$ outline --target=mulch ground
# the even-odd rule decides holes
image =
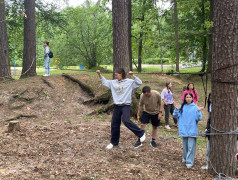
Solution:
[[[157,138],[158,148],[154,150],[150,145],[151,135],[148,131],[147,137],[142,147],[135,149],[133,146],[137,139],[123,124],[121,127],[121,132],[120,143],[118,147],[111,150],[104,149],[110,140],[110,122],[111,114],[97,115],[87,115],[103,105],[83,105],[82,102],[91,98],[74,83],[67,80],[61,76],[52,76],[44,78],[51,84],[52,88],[42,81],[41,77],[37,77],[14,81],[5,82],[0,84],[1,91],[0,96],[1,119],[0,136],[0,179],[83,179],[87,180],[92,179],[164,179],[168,180],[181,179],[212,179],[208,172],[200,169],[205,162],[205,157],[197,153],[194,167],[188,170],[183,162],[182,164],[182,144],[175,140],[165,141],[161,135]],[[8,123],[4,121],[18,116],[19,114],[24,115],[35,115],[35,118],[19,118],[21,131],[16,131],[12,133],[7,132]],[[94,77],[79,75],[74,75],[79,79],[85,82],[93,82],[95,89],[98,89],[95,95],[100,95],[104,90],[99,90],[101,86],[99,81],[96,81]],[[30,102],[23,100],[24,99],[32,99]]]

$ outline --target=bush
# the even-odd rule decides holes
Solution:
[[[157,58],[146,58],[148,59],[143,59],[143,64],[160,64],[161,63],[161,59]],[[166,64],[164,63],[168,64],[169,62],[169,58],[162,58],[163,64]]]

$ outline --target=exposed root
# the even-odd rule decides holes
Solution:
[[[94,97],[95,97],[95,95],[92,89],[92,88],[87,85],[83,83],[79,80],[74,78],[74,77],[71,76],[66,74],[62,74],[62,76],[78,84],[82,89],[83,90],[87,92],[89,96]]]
[[[23,118],[37,118],[37,116],[35,115],[23,115],[21,114],[13,118],[6,120],[4,121],[7,122],[17,120]]]
[[[41,79],[43,82],[44,83],[51,88],[54,89],[54,88],[49,81],[48,81],[42,77]]]

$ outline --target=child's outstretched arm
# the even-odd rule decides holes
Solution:
[[[111,88],[111,81],[106,79],[106,78],[102,76],[100,70],[97,70],[96,72],[101,80],[102,84],[107,87],[110,88]]]
[[[205,109],[202,107],[198,107],[196,114],[196,121],[198,121],[202,120],[202,115],[201,110]]]
[[[178,105],[175,101],[174,103],[175,109],[173,113],[173,117],[177,119],[179,119],[179,118],[181,114],[179,110],[180,109],[179,104]]]
[[[140,87],[140,86],[142,83],[142,81],[137,77],[136,77],[132,71],[129,71],[128,74],[133,77],[135,78],[133,84],[133,89]]]

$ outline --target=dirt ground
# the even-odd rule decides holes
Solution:
[[[99,179],[164,179],[168,180],[181,179],[212,179],[208,172],[200,169],[205,162],[205,157],[197,152],[194,168],[188,170],[182,161],[182,144],[175,140],[165,141],[163,136],[160,134],[157,140],[158,148],[154,149],[150,146],[151,134],[148,130],[146,140],[142,147],[134,150],[133,145],[137,139],[123,124],[121,127],[121,135],[119,147],[106,151],[105,146],[109,143],[110,137],[110,124],[111,114],[89,115],[90,113],[105,105],[85,105],[81,103],[92,98],[75,83],[70,81],[59,75],[57,76],[43,77],[49,84],[44,83],[41,76],[31,78],[11,81],[1,82],[0,87],[0,106],[1,110],[0,133],[0,179],[82,179],[86,180]],[[106,91],[102,86],[96,76],[92,76],[80,74],[75,74],[74,77],[87,84],[91,85],[97,97]],[[20,124],[21,131],[7,132],[8,123],[18,116]],[[152,77],[157,84],[166,77]],[[170,78],[173,83],[181,84],[181,82],[175,78]],[[18,115],[26,116],[30,116],[34,115],[36,117],[20,117]],[[150,80],[143,79],[145,82]]]

